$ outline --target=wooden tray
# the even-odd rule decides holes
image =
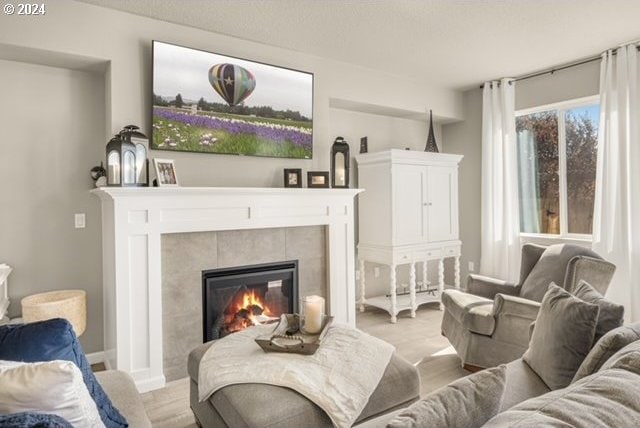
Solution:
[[[275,352],[294,353],[306,355],[311,355],[315,353],[320,346],[322,340],[326,334],[333,320],[333,316],[324,316],[322,328],[319,334],[309,334],[299,331],[299,314],[282,314],[279,323],[271,334],[259,337],[255,339],[256,343],[266,352]]]

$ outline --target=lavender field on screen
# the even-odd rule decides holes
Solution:
[[[235,116],[230,114],[194,112],[184,109],[156,106],[153,110],[153,136],[152,147],[165,150],[201,152],[310,159],[312,155],[312,136],[311,123],[262,118],[253,116]]]

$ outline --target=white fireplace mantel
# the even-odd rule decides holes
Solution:
[[[327,225],[328,312],[338,321],[355,325],[354,198],[361,190],[356,189],[226,188],[103,188],[91,191],[102,200],[104,340],[106,362],[110,367],[126,371],[133,377],[140,392],[162,387],[165,383],[163,369],[161,263],[161,234],[176,233],[322,225]]]

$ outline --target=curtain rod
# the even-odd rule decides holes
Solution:
[[[558,71],[560,71],[593,62],[601,59],[601,54],[596,56],[590,57],[571,63],[550,68],[545,70],[519,76],[509,80],[509,84],[519,81],[541,76],[547,74],[553,74]],[[480,85],[480,89],[484,88],[484,83]],[[636,49],[640,51],[640,46],[636,46]],[[613,56],[617,54],[614,49]]]

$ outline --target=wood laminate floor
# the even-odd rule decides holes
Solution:
[[[434,303],[418,308],[416,319],[410,319],[408,310],[399,314],[397,324],[391,324],[387,312],[374,308],[369,308],[363,313],[358,313],[357,326],[362,330],[392,344],[402,356],[418,367],[421,378],[421,395],[425,395],[434,390],[454,380],[470,374],[461,368],[459,359],[446,338],[441,335],[440,328],[442,313]],[[143,394],[142,398],[148,415],[152,422],[154,428],[195,428],[196,424],[189,406],[189,386],[188,379],[181,379],[167,384],[164,388]]]

